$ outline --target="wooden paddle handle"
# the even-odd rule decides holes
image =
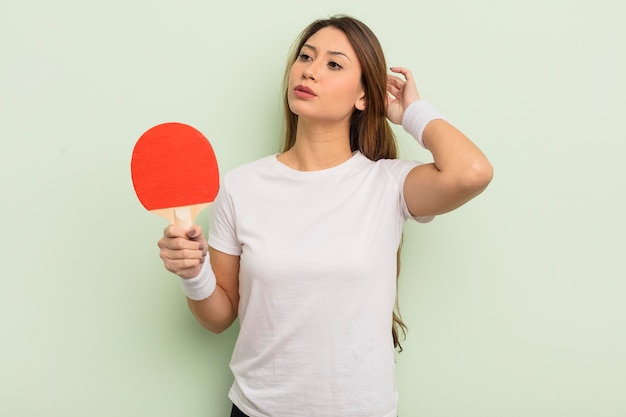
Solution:
[[[201,204],[172,208],[151,210],[151,212],[167,219],[171,224],[175,224],[187,229],[192,226],[198,214],[204,209],[209,206],[210,203],[203,203]]]

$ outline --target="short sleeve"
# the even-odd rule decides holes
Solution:
[[[400,192],[401,206],[405,219],[412,219],[418,222],[423,223],[431,222],[434,218],[434,216],[412,216],[409,210],[404,197],[403,189],[404,183],[409,172],[414,168],[423,164],[418,161],[411,161],[396,159],[390,159],[388,160],[381,160],[377,163],[382,163],[399,188]]]
[[[215,249],[228,254],[237,256],[241,254],[241,245],[237,237],[236,220],[234,205],[231,197],[228,192],[227,179],[227,175],[223,180],[215,200],[212,204],[209,219],[209,229],[208,244]]]

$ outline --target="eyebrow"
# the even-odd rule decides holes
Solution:
[[[343,56],[351,62],[351,60],[345,53],[337,51],[328,51],[328,54],[333,55],[339,55]],[[317,49],[315,46],[308,44],[304,44],[303,47],[306,47],[312,49],[313,51],[317,51]]]

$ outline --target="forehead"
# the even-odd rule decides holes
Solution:
[[[310,45],[316,48],[321,53],[329,51],[338,52],[345,54],[351,58],[357,56],[348,38],[344,32],[332,26],[328,26],[319,30],[305,41],[305,45]]]

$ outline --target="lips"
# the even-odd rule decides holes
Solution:
[[[294,93],[297,97],[302,98],[312,98],[316,96],[316,95],[313,90],[306,86],[302,85],[299,85],[294,88]]]

